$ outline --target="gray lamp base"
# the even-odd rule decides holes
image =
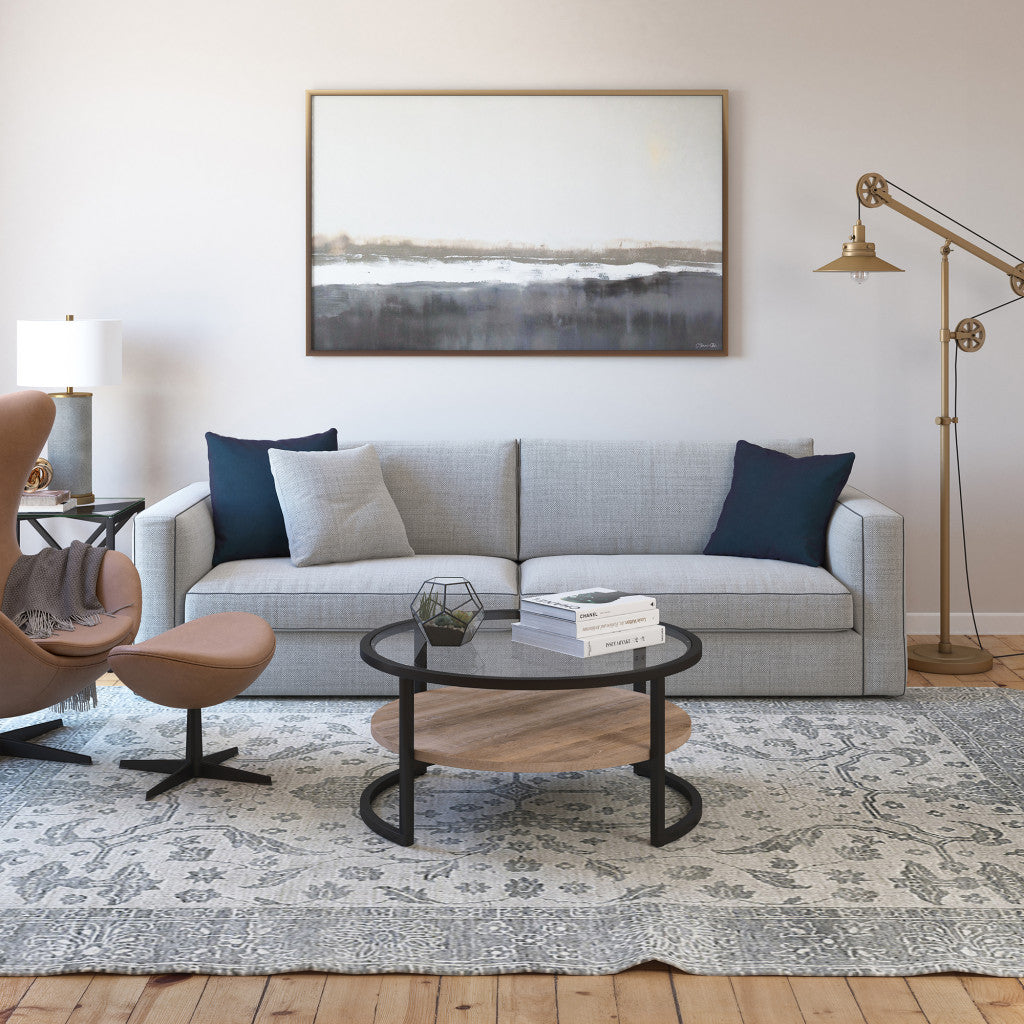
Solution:
[[[958,675],[970,675],[989,671],[993,664],[992,655],[984,649],[950,645],[949,651],[941,651],[938,643],[911,645],[908,649],[908,666],[911,670],[928,673]]]
[[[58,490],[68,490],[82,504],[91,504],[96,500],[92,490],[92,394],[69,391],[50,394],[56,405],[55,421],[47,442],[47,458],[53,468],[53,477],[49,487]]]

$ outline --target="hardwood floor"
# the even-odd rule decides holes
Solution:
[[[405,975],[350,976],[307,973],[252,977],[74,975],[0,978],[0,1024],[272,1024],[286,1018],[289,1024],[726,1024],[1024,1024],[1024,986],[1021,979],[952,974],[901,978],[691,976],[658,964],[647,964],[613,976],[519,975],[456,977]],[[910,686],[999,686],[1024,690],[1024,656],[1000,659],[985,675],[957,677],[908,673]],[[1024,651],[1024,635],[982,638],[993,655]],[[938,638],[914,636],[915,643]]]

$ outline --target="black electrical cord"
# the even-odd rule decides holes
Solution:
[[[889,180],[888,184],[900,191],[912,199],[965,230],[1020,263],[1024,261],[1018,256],[1000,246],[996,243],[958,221],[954,218],[917,197]]]
[[[966,585],[971,616],[978,647],[983,648],[974,608],[969,573],[966,536],[965,518],[958,438],[957,407],[958,389],[958,363],[959,347],[954,348],[953,383],[953,402],[952,419],[957,485],[959,501],[961,528],[963,547]]]
[[[968,563],[965,518],[958,438],[957,409],[958,387],[958,364],[959,346],[954,350],[953,379],[953,403],[952,416],[957,485],[958,490],[966,588],[973,626],[978,648],[983,649],[973,603]],[[1024,656],[1024,652],[1015,652],[1010,654],[992,655],[994,659]]]

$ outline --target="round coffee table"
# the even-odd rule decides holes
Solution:
[[[361,794],[360,816],[379,835],[405,847],[414,843],[414,778],[435,765],[490,771],[557,772],[631,765],[635,773],[650,779],[650,843],[660,847],[687,833],[699,822],[702,810],[700,794],[692,784],[665,769],[665,754],[681,746],[691,734],[688,714],[665,700],[665,678],[690,667],[701,659],[701,640],[689,631],[665,622],[666,643],[583,659],[513,642],[508,625],[519,616],[517,611],[489,611],[471,643],[459,648],[429,647],[410,618],[366,633],[361,642],[361,656],[368,664],[399,679],[399,698],[376,711],[371,721],[372,736],[385,748],[398,754],[399,767],[369,784]],[[381,818],[372,808],[373,800],[396,784],[399,789],[399,821],[397,826]],[[690,805],[685,815],[673,824],[665,824],[665,786],[685,795]],[[439,684],[444,688],[427,690],[428,684]]]

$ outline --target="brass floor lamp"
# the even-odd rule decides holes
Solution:
[[[953,331],[949,325],[949,255],[954,245],[976,256],[1007,275],[1015,297],[1002,306],[1024,297],[1024,261],[1012,265],[893,198],[889,191],[889,183],[877,173],[862,175],[857,184],[858,216],[853,235],[843,247],[843,255],[817,270],[827,272],[846,271],[859,281],[872,272],[891,272],[900,270],[875,256],[873,243],[866,242],[860,215],[860,207],[875,208],[885,205],[943,238],[941,250],[940,391],[940,412],[935,421],[940,430],[940,638],[938,643],[912,645],[907,654],[910,669],[933,673],[963,675],[988,671],[992,665],[992,655],[984,649],[952,644],[950,640],[950,427],[958,421],[949,414],[949,342],[955,341],[960,351],[970,353],[979,350],[985,339],[985,329],[976,317],[961,320]],[[1019,261],[1017,257],[989,241],[994,248]]]

